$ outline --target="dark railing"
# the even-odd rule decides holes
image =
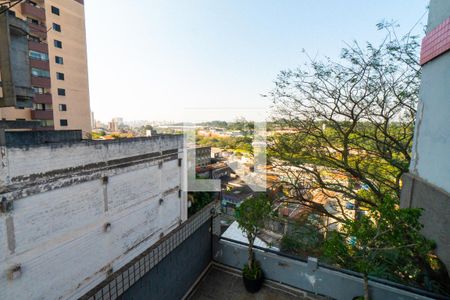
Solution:
[[[36,77],[32,76],[31,78],[31,82],[33,86],[35,86],[45,88],[50,88],[51,86],[51,79],[49,78],[40,77]]]
[[[35,41],[31,41],[31,39],[28,43],[28,46],[29,50],[32,50],[48,54],[48,44],[44,43],[37,42]]]
[[[44,40],[47,38],[47,30],[45,26],[40,24],[29,23],[30,34]]]
[[[52,95],[49,93],[46,93],[42,94],[34,94],[34,101],[35,103],[48,104],[52,104]]]
[[[53,120],[53,111],[51,110],[33,110],[32,109],[31,114],[32,119],[47,120]]]
[[[43,21],[46,19],[45,9],[32,5],[31,4],[27,2],[23,2],[21,5],[21,12],[23,15],[32,17],[40,20]]]

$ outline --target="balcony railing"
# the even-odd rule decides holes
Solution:
[[[30,59],[30,67],[36,68],[44,70],[50,70],[49,63],[49,61],[44,61],[40,60]]]
[[[245,292],[240,276],[242,267],[246,262],[248,253],[247,244],[236,240],[220,237],[221,217],[217,213],[220,209],[219,203],[211,203],[205,207],[172,232],[166,235],[157,243],[142,253],[122,268],[107,276],[105,280],[81,298],[85,300],[94,299],[103,300],[121,297],[125,299],[151,298],[158,299],[201,299],[205,296],[220,300],[249,295]],[[269,293],[268,298],[278,295],[281,299],[286,298],[286,293],[307,299],[350,299],[363,294],[363,280],[361,274],[352,271],[340,269],[320,263],[316,258],[303,259],[265,248],[254,246],[256,258],[265,272],[266,283],[265,290],[260,291],[260,296]],[[381,279],[370,277],[369,284],[373,299],[448,299],[443,296]],[[173,281],[159,280],[162,278],[177,278],[182,284],[175,285]],[[213,269],[213,275],[207,268],[219,265],[219,271]],[[276,290],[269,290],[274,283]],[[196,289],[196,282],[202,282]],[[200,274],[206,274],[205,278]]]
[[[44,40],[47,38],[47,30],[45,26],[43,25],[31,23],[29,23],[29,26],[30,34]]]
[[[24,16],[28,16],[43,21],[46,19],[45,9],[43,8],[37,7],[27,2],[25,2],[21,4],[21,12]]]
[[[46,104],[52,104],[52,95],[49,93],[45,93],[47,94],[36,94],[35,93],[33,102],[35,103]]]
[[[32,109],[31,114],[32,119],[39,120],[53,120],[53,111],[51,110],[33,110]]]
[[[30,50],[32,50],[48,54],[48,44],[44,43],[41,43],[33,41],[29,41],[28,44],[29,51]]]
[[[38,77],[31,76],[31,82],[33,86],[45,88],[50,88],[51,86],[51,82],[50,78]]]

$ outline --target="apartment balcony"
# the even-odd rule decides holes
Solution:
[[[29,23],[29,28],[30,34],[41,39],[42,40],[46,40],[47,38],[47,28],[43,25],[31,23]]]
[[[33,101],[34,103],[45,104],[52,104],[52,95],[49,93],[45,93],[47,94],[34,94],[34,98]]]
[[[45,21],[46,18],[45,9],[40,7],[35,6],[27,2],[25,2],[21,4],[21,11],[22,15],[27,16],[32,18],[37,19],[41,21]]]
[[[216,299],[220,300],[237,299],[302,299],[314,300],[329,299],[346,300],[363,295],[363,279],[361,274],[323,264],[316,258],[309,257],[305,259],[292,256],[267,248],[255,246],[255,258],[259,261],[264,272],[265,282],[261,290],[255,294],[251,294],[245,290],[242,278],[242,267],[247,261],[248,250],[246,243],[221,236],[221,215],[216,213],[220,210],[220,203],[211,203],[179,226],[130,262],[107,276],[105,280],[83,296],[81,300],[132,299],[186,299],[193,300]],[[370,277],[369,286],[372,299],[447,299],[446,297],[386,280]]]
[[[52,131],[54,130],[54,126],[40,126],[38,127],[37,127],[33,130],[38,131]]]
[[[31,82],[32,86],[40,87],[45,88],[50,88],[51,86],[51,80],[50,78],[40,77],[36,77],[32,76],[31,78]]]
[[[49,61],[45,61],[41,60],[30,59],[30,67],[37,68],[44,70],[50,70]]]
[[[202,279],[188,300],[193,300],[214,299],[218,300],[239,299],[243,298],[244,299],[251,295],[245,289],[242,282],[242,277],[241,273],[233,269],[227,268],[225,266],[214,264],[208,271]],[[330,298],[317,295],[296,289],[288,287],[282,284],[271,282],[270,283],[266,283],[258,293],[256,299],[267,299],[290,300],[298,299],[299,300],[309,300],[330,299]]]
[[[11,33],[15,34],[16,35],[25,35],[29,34],[29,29],[28,22],[11,15],[8,15],[8,22],[10,26]]]
[[[47,53],[48,55],[48,44],[44,43],[41,43],[33,41],[29,41],[28,44],[29,51],[30,50],[32,50],[40,52]]]
[[[53,120],[53,111],[51,110],[33,110],[32,109],[31,114],[32,119],[39,120]]]

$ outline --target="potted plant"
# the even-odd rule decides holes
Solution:
[[[259,264],[254,257],[253,247],[256,237],[256,235],[260,229],[264,227],[264,223],[271,211],[271,203],[265,195],[258,195],[244,201],[237,210],[236,216],[239,227],[245,234],[248,240],[248,261],[243,268],[243,280],[247,291],[251,293],[255,293],[261,288],[263,281],[263,272]]]

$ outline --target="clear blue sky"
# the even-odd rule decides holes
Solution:
[[[417,27],[417,32],[423,34],[422,28],[427,22],[426,8],[429,0],[221,0],[85,0],[91,103],[96,118],[105,121],[117,116],[130,120],[151,120],[196,121],[216,119],[233,120],[240,108],[263,108],[269,105],[268,100],[259,96],[273,88],[273,81],[280,70],[295,67],[305,60],[302,49],[313,55],[337,57],[345,42],[356,40],[360,42],[380,40],[382,34],[376,30],[376,24],[384,19],[397,21],[401,25],[400,32],[407,31],[423,16]],[[183,108],[212,108],[228,107],[235,110],[196,111]]]

